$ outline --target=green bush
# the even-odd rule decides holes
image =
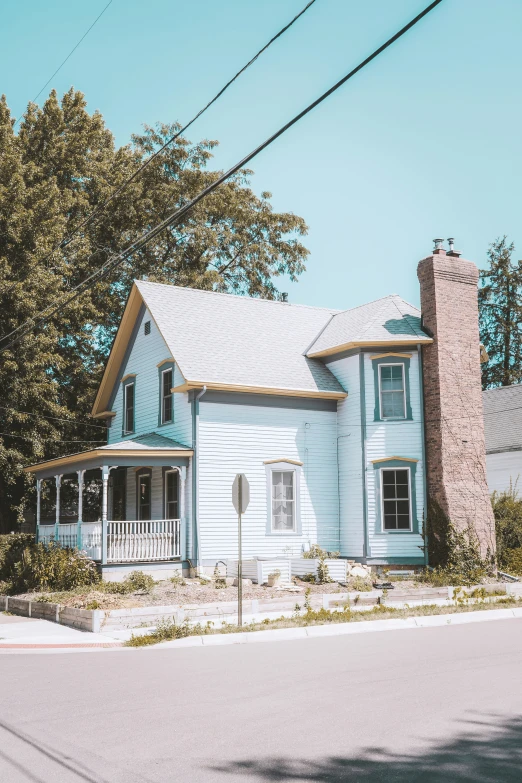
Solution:
[[[502,492],[494,492],[491,497],[495,519],[497,551],[497,558],[500,569],[510,571],[509,563],[517,561],[520,557],[512,553],[522,547],[522,500],[519,496],[516,485],[510,484],[509,490]]]
[[[110,594],[122,595],[140,592],[150,593],[154,586],[154,579],[149,575],[141,571],[132,571],[125,579],[120,582],[102,581],[99,586],[100,591]]]
[[[0,566],[0,579],[4,584],[4,593],[16,594],[34,591],[66,591],[77,587],[96,584],[100,579],[94,561],[90,560],[84,553],[74,549],[60,547],[52,542],[47,545],[40,543],[36,544],[32,536],[30,541],[21,541],[8,547]]]
[[[505,570],[507,573],[517,575],[522,575],[522,547],[511,549],[503,549],[503,555],[502,570]]]

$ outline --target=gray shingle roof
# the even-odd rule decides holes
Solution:
[[[137,286],[181,372],[187,381],[255,387],[310,391],[343,392],[340,383],[322,362],[304,355],[308,347],[336,311],[333,310],[198,290],[148,282],[136,281]]]
[[[522,449],[522,384],[491,389],[483,391],[484,414],[486,449],[487,453]]]
[[[150,433],[115,443],[113,443],[102,446],[100,450],[137,450],[141,450],[145,451],[166,449],[170,450],[174,449],[191,450],[191,448],[167,437],[154,433]]]
[[[393,294],[367,304],[335,314],[307,351],[309,357],[354,343],[377,343],[386,342],[393,343],[409,340],[413,343],[429,339],[421,327],[420,311],[397,295]]]

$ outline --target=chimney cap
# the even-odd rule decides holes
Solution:
[[[445,254],[446,252],[443,246],[444,239],[440,238],[436,238],[434,239],[433,240],[434,246],[433,253],[436,254]]]
[[[461,253],[461,252],[454,249],[454,239],[455,238],[451,237],[447,239],[449,247],[448,255],[454,257],[460,257]]]

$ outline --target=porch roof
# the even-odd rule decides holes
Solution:
[[[188,458],[194,455],[192,448],[157,433],[149,433],[144,435],[127,439],[91,450],[56,458],[25,467],[24,472],[34,473],[37,478],[47,478],[59,473],[73,472],[78,470],[95,468],[103,465],[128,466],[188,465]]]

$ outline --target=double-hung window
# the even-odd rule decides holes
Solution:
[[[124,387],[124,429],[124,434],[129,434],[134,432],[135,420],[135,385],[133,381],[132,383],[127,383]]]
[[[405,389],[404,366],[403,362],[396,364],[380,364],[379,369],[380,413],[382,419],[402,419],[406,418],[406,400]]]
[[[172,422],[173,418],[173,399],[171,390],[173,385],[173,373],[172,368],[162,370],[161,377],[161,423],[163,424]]]
[[[271,515],[273,532],[295,532],[296,528],[296,515],[295,500],[296,496],[295,479],[295,470],[274,470],[271,472],[272,508],[272,514]]]
[[[381,469],[382,485],[382,509],[383,527],[384,531],[397,530],[411,530],[411,502],[410,469]]]
[[[164,486],[165,492],[165,519],[178,519],[179,517],[178,509],[179,503],[178,499],[179,495],[179,472],[176,470],[170,470],[165,472],[165,482]]]

